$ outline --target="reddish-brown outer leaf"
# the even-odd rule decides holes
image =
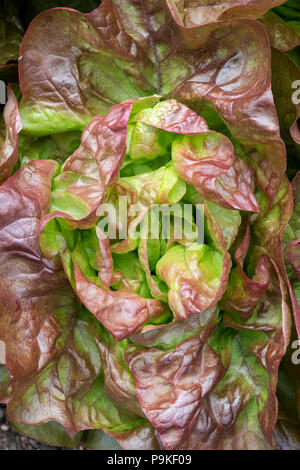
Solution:
[[[159,448],[153,429],[144,419],[135,414],[115,407],[101,386],[98,390],[102,367],[100,357],[101,332],[98,323],[93,323],[79,318],[79,305],[68,281],[54,261],[44,259],[40,251],[37,233],[41,217],[45,214],[49,204],[51,195],[51,181],[57,167],[56,162],[35,160],[23,167],[0,187],[0,341],[5,342],[5,364],[11,375],[12,393],[8,406],[8,415],[12,421],[27,425],[35,425],[50,421],[57,421],[67,428],[71,434],[85,429],[104,428],[126,448],[132,449],[145,439],[145,448],[154,449]],[[122,371],[115,370],[114,382],[122,385]],[[115,434],[113,429],[123,421],[126,426]],[[92,402],[84,398],[96,388]],[[112,415],[106,410],[106,406],[112,408]]]
[[[137,391],[141,405],[147,417],[158,431],[161,439],[166,449],[178,449],[190,434],[198,421],[202,403],[205,398],[224,374],[225,370],[220,358],[205,342],[210,329],[202,331],[199,335],[186,340],[168,353],[154,348],[130,353],[130,348],[126,356],[137,385]]]
[[[38,242],[37,231],[40,219],[45,213],[49,204],[51,191],[51,179],[57,167],[56,162],[35,160],[20,170],[12,177],[3,184],[0,190],[1,211],[0,234],[0,254],[1,264],[0,271],[1,293],[0,337],[6,343],[6,365],[12,377],[12,383],[14,394],[20,397],[30,382],[30,376],[54,358],[59,348],[56,344],[58,333],[58,324],[55,319],[55,311],[62,307],[71,308],[73,295],[67,281],[57,270],[54,262],[44,260],[41,255]],[[16,421],[23,420],[27,410],[14,409],[13,400],[8,408],[11,418]],[[58,415],[66,413],[65,405],[61,401],[61,405],[56,404]],[[42,423],[44,414],[48,410],[41,410],[41,414],[38,419]],[[35,410],[32,410],[32,419],[36,420]]]
[[[137,390],[143,410],[148,418],[157,427],[166,449],[271,449],[274,444],[273,434],[277,413],[276,388],[278,367],[288,343],[285,318],[288,313],[286,286],[275,264],[271,263],[272,281],[260,302],[256,318],[245,322],[233,321],[226,317],[226,324],[232,328],[216,330],[215,348],[220,351],[222,370],[215,363],[215,372],[218,376],[216,384],[212,375],[212,389],[206,389],[211,363],[204,355],[212,350],[204,348],[196,352],[194,348],[204,339],[211,345],[211,331],[204,330],[201,334],[180,343],[180,332],[175,333],[175,340],[179,341],[179,345],[174,348],[160,340],[154,349],[150,332],[143,335],[136,335],[131,339],[143,345],[142,349],[130,346],[126,357],[137,384]],[[154,343],[160,332],[154,331]],[[210,359],[216,358],[214,350]],[[202,368],[199,363],[206,359]],[[258,420],[255,424],[251,423],[252,419]],[[186,390],[194,391],[188,395]],[[140,336],[147,336],[144,341]],[[247,412],[248,404],[251,411]],[[172,339],[172,333],[167,336]],[[193,360],[189,362],[192,354]],[[205,396],[200,396],[203,391]]]
[[[100,342],[101,361],[105,372],[104,381],[106,391],[115,403],[124,408],[140,416],[144,417],[144,414],[140,406],[136,393],[136,389],[134,380],[128,369],[127,365],[124,362],[123,352],[117,343],[115,342],[109,345]]]
[[[133,292],[129,292],[121,291],[117,292],[103,289],[87,279],[74,261],[74,271],[76,286],[76,291],[79,297],[88,310],[95,315],[98,319],[113,335],[117,341],[121,340],[132,334],[141,330],[145,323],[158,316],[162,315],[165,311],[165,306],[159,301],[151,299],[145,299]]]
[[[289,51],[299,45],[300,45],[300,35],[299,31],[295,26],[287,24],[275,12],[269,11],[260,20],[266,29],[271,43],[271,46],[283,52]]]
[[[7,95],[8,99],[4,109],[4,118],[6,129],[6,136],[2,148],[0,148],[0,184],[6,180],[11,174],[13,168],[17,162],[18,156],[18,149],[19,139],[18,135],[22,129],[22,123],[18,108],[18,102],[11,88],[7,87]]]
[[[201,102],[210,101],[228,126],[234,137],[245,145],[248,150],[248,159],[256,171],[257,182],[268,198],[271,204],[278,191],[285,172],[286,164],[286,153],[284,144],[280,137],[278,120],[271,90],[271,76],[269,40],[263,26],[254,20],[237,20],[229,22],[218,22],[191,28],[181,28],[186,44],[193,49],[201,51],[201,62],[196,70],[171,93],[180,101],[201,110]],[[256,49],[256,55],[257,67],[253,67],[253,63],[247,62],[247,54],[252,55],[251,48],[258,40],[260,45]],[[224,50],[227,54],[224,58]],[[222,65],[220,70],[220,61]]]
[[[6,365],[13,379],[12,383],[14,392],[21,393],[26,378],[44,365],[55,353],[58,348],[55,344],[57,324],[52,313],[63,304],[68,305],[68,298],[72,299],[72,294],[64,276],[58,272],[54,262],[44,260],[40,252],[37,235],[39,220],[45,213],[49,204],[51,187],[51,179],[56,169],[56,163],[51,161],[42,161],[36,160],[20,170],[11,178],[3,184],[0,190],[1,211],[0,226],[0,273],[1,293],[0,335],[6,346]]]
[[[259,416],[264,432],[268,438],[269,442],[272,442],[273,436],[273,431],[276,424],[277,417],[278,403],[276,397],[276,391],[278,375],[278,369],[283,357],[286,354],[291,336],[291,317],[288,287],[285,280],[280,271],[275,261],[269,258],[270,281],[268,287],[257,306],[255,319],[250,318],[248,322],[237,322],[226,316],[224,324],[235,328],[264,331],[270,336],[267,345],[258,345],[251,350],[259,359],[269,374],[269,399]],[[275,317],[281,312],[280,319],[280,323]]]
[[[40,14],[32,23],[23,40],[20,56],[20,81],[23,95],[24,127],[33,126],[35,132],[47,133],[54,124],[49,117],[54,112],[56,116],[55,125],[62,129],[83,127],[97,111],[106,112],[115,101],[157,93],[167,97],[173,97],[199,110],[206,100],[211,102],[230,129],[235,138],[244,144],[249,151],[248,158],[255,169],[258,183],[267,196],[271,204],[277,193],[285,171],[285,147],[280,137],[277,118],[270,86],[270,50],[268,37],[262,24],[252,19],[231,19],[251,8],[253,15],[266,13],[269,5],[275,5],[280,2],[270,2],[262,4],[257,1],[240,3],[231,11],[232,4],[217,4],[215,20],[209,23],[193,14],[193,24],[180,17],[174,2],[165,3],[158,0],[143,2],[115,0],[105,0],[98,9],[87,15],[65,9],[57,9]],[[91,64],[99,62],[99,73],[103,71],[103,56],[109,57],[105,63],[109,69],[106,79],[98,75]],[[220,12],[223,21],[218,20]],[[184,4],[178,3],[180,9]]]
[[[239,17],[257,18],[265,13],[269,10],[284,3],[284,0],[237,0],[233,1],[223,0],[200,0],[196,2],[192,0],[183,1],[181,0],[166,0],[172,13],[176,18],[177,22],[186,27],[198,26],[202,24],[206,24],[221,20],[235,19]]]

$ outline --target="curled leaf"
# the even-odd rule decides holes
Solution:
[[[245,161],[234,157],[234,153],[232,144],[225,136],[213,132],[209,132],[190,137],[177,138],[173,143],[172,148],[172,159],[179,174],[189,183],[194,186],[199,193],[206,199],[228,209],[233,209],[258,212],[259,208],[253,191],[255,186],[252,169]]]
[[[166,253],[159,261],[156,267],[157,275],[169,286],[168,299],[170,307],[176,319],[180,319],[187,318],[188,315],[205,311],[217,303],[222,296],[227,286],[229,272],[231,267],[231,259],[229,253],[222,254],[206,245],[202,245],[195,243],[186,248],[181,245],[177,245],[169,249]]]
[[[165,306],[160,302],[156,300],[143,298],[133,292],[120,291],[116,292],[104,289],[89,281],[83,274],[78,266],[74,262],[74,270],[77,293],[83,303],[113,335],[116,340],[118,341],[142,329],[145,323],[163,314],[166,310]]]
[[[19,132],[23,129],[18,107],[18,102],[12,89],[7,86],[7,92],[8,100],[4,109],[4,118],[6,129],[6,136],[1,148],[0,149],[0,183],[4,182],[11,174],[14,166],[16,165],[18,158]]]

